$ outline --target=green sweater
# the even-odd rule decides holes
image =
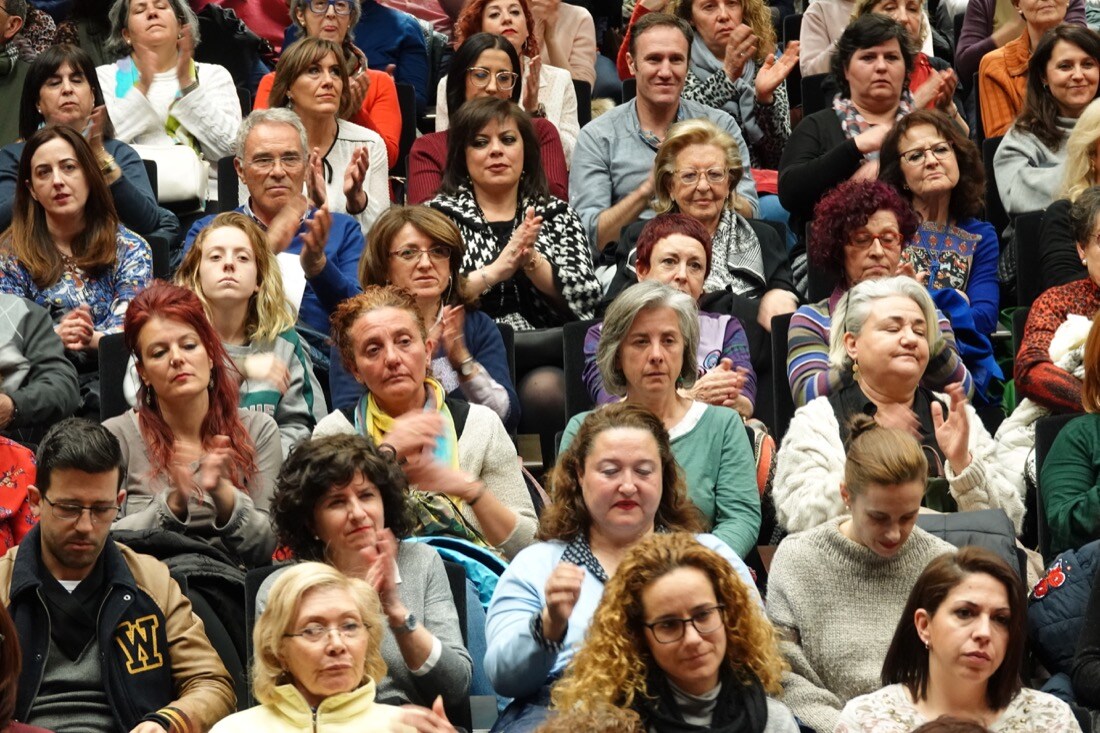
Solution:
[[[1100,539],[1100,415],[1087,414],[1071,421],[1062,428],[1044,460],[1040,475],[1041,495],[1050,531],[1052,553],[1079,548],[1093,540]]]
[[[721,539],[743,559],[756,546],[761,520],[760,500],[756,484],[756,466],[744,423],[733,409],[695,402],[678,425],[670,431],[672,451],[687,483],[688,497],[700,510],[709,526],[709,531]],[[565,451],[589,411],[573,416],[563,434],[560,450]]]

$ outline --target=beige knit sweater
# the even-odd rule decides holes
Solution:
[[[781,637],[780,647],[791,669],[784,677],[784,701],[801,721],[819,731],[833,731],[843,706],[852,698],[879,689],[882,663],[909,593],[917,578],[931,559],[954,549],[950,544],[916,527],[896,557],[886,559],[842,535],[838,526],[846,517],[837,517],[808,531],[786,537],[777,549],[770,569],[766,608]]]

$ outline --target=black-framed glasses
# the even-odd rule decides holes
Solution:
[[[923,163],[928,152],[932,153],[936,160],[942,161],[954,154],[954,148],[949,142],[941,142],[932,145],[905,151],[900,154],[901,159],[907,164],[914,166]]]
[[[868,231],[865,230],[854,233],[849,240],[848,244],[853,247],[859,249],[867,249],[877,240],[883,248],[890,249],[899,248],[903,241],[903,237],[901,233],[895,230],[889,230],[874,234]]]
[[[49,505],[54,516],[58,519],[64,521],[76,521],[80,518],[84,511],[88,512],[93,523],[100,524],[106,524],[111,522],[120,510],[120,505],[100,505],[85,506],[80,504],[65,502],[55,502],[46,497],[42,497]]]
[[[697,185],[704,176],[710,185],[715,185],[720,184],[728,180],[730,174],[727,169],[719,168],[712,168],[704,171],[696,169],[684,169],[676,171],[676,175],[681,183],[687,186],[692,186]]]
[[[427,254],[430,260],[437,262],[447,261],[451,258],[452,248],[446,245],[436,244],[426,249],[422,249],[413,247],[407,247],[392,251],[389,255],[400,259],[408,263],[416,262],[420,260],[424,254]]]
[[[366,624],[348,621],[334,626],[328,627],[318,624],[310,624],[296,633],[286,633],[283,637],[298,637],[311,644],[315,644],[327,639],[333,633],[338,633],[341,638],[346,641],[358,638],[370,627]]]
[[[686,632],[686,627],[689,622],[700,635],[712,633],[720,628],[724,622],[724,603],[700,609],[687,618],[670,618],[644,624],[652,633],[656,641],[664,644],[677,642],[683,638]]]
[[[352,7],[352,3],[347,0],[310,0],[309,5],[310,11],[318,15],[323,15],[327,13],[330,6],[332,7],[337,15],[350,15]]]
[[[508,71],[499,71],[494,73],[483,67],[470,67],[466,69],[468,77],[476,87],[481,88],[487,87],[491,78],[495,76],[496,82],[499,89],[507,91],[512,89],[515,85],[519,78],[518,74]]]

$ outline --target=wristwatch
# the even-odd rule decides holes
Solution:
[[[471,355],[461,362],[458,370],[460,375],[465,378],[470,378],[476,373],[477,367],[477,363],[473,356]]]
[[[411,612],[406,614],[406,615],[402,624],[398,626],[390,626],[391,630],[395,633],[405,634],[414,632],[419,627],[419,623],[415,615]]]

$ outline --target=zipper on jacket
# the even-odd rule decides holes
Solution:
[[[318,733],[318,716],[319,712],[318,708],[311,708],[312,714],[313,726],[312,724],[313,733]]]

